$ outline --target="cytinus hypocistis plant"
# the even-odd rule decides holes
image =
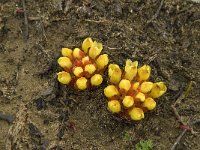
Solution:
[[[105,68],[107,65],[109,61],[108,56],[109,55],[105,54],[100,55],[103,48],[102,43],[101,43],[94,41],[90,38],[86,38],[83,42],[81,48],[74,48],[73,50],[68,48],[62,48],[62,56],[58,59],[58,63],[63,69],[64,70],[58,73],[57,74],[57,78],[60,83],[65,84],[70,84],[77,89],[82,90],[84,90],[88,88],[88,87],[97,86],[101,84],[103,80],[102,73],[104,73]]]
[[[126,60],[126,64],[123,72],[117,64],[110,64],[108,67],[108,72],[110,83],[104,90],[104,94],[108,99],[108,110],[109,110],[113,113],[118,113],[124,116],[128,119],[135,120],[140,120],[144,118],[144,113],[150,110],[153,110],[156,106],[156,101],[155,99],[163,95],[167,90],[167,88],[163,82],[157,82],[155,83],[148,81],[151,71],[151,69],[149,65],[142,65],[144,66],[138,68],[138,62],[136,61],[132,62],[130,59]]]

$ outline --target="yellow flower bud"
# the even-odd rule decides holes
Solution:
[[[93,64],[90,64],[86,65],[84,70],[90,74],[93,74],[96,70],[96,66]]]
[[[84,77],[80,77],[82,78],[77,79],[76,84],[77,88],[81,90],[83,90],[87,88],[87,79]]]
[[[104,93],[106,97],[110,98],[114,96],[119,95],[119,93],[117,89],[114,85],[109,85],[104,89]]]
[[[72,67],[72,63],[70,59],[67,57],[61,57],[58,59],[58,63],[62,68],[66,68],[70,69]]]
[[[137,71],[138,61],[136,61],[132,62],[129,58],[127,61],[126,59],[125,73],[125,74],[124,78],[130,80],[130,81],[134,79],[133,78],[137,75]]]
[[[151,82],[143,82],[140,87],[140,91],[144,93],[146,93],[150,92],[153,86],[153,83]]]
[[[82,62],[83,64],[87,64],[90,60],[89,56],[86,56],[82,58]]]
[[[140,81],[145,80],[147,80],[149,78],[151,71],[151,69],[149,65],[143,65],[142,67],[138,68],[138,76]]]
[[[104,55],[100,55],[97,59],[96,62],[98,70],[100,70],[104,68],[108,63],[109,62],[108,55],[106,54],[102,54]]]
[[[144,118],[144,113],[142,109],[140,108],[134,107],[129,113],[129,114],[131,118],[131,119],[136,121],[140,120]]]
[[[118,84],[120,82],[121,78],[122,72],[118,65],[114,64],[110,64],[108,68],[108,73],[110,82],[116,84]]]
[[[80,48],[75,48],[73,51],[73,57],[76,58],[80,59],[81,58],[84,56],[84,52],[79,49]]]
[[[57,78],[60,83],[65,84],[69,84],[71,80],[71,75],[67,72],[63,71],[58,73],[57,74]]]
[[[132,106],[133,106],[134,102],[134,101],[133,97],[129,96],[125,96],[122,102],[124,106],[128,108]]]
[[[163,95],[167,90],[167,88],[165,84],[163,83],[165,82],[156,82],[158,83],[154,83],[151,91],[150,96],[153,98],[157,98]]]
[[[88,37],[88,38],[85,39],[82,44],[82,49],[86,54],[88,52],[89,48],[92,48],[90,47],[94,44],[93,43],[92,39]]]
[[[156,106],[156,102],[153,100],[155,99],[153,99],[149,97],[150,98],[145,99],[144,104],[143,102],[142,106],[147,108],[149,110],[153,110]]]
[[[68,58],[72,59],[72,50],[68,48],[62,48],[62,51],[61,52],[64,57],[70,57]]]
[[[89,56],[93,59],[95,59],[101,52],[103,48],[102,43],[97,43],[95,40],[92,46],[89,51]]]
[[[81,73],[83,73],[83,68],[81,67],[75,67],[73,70],[73,72],[76,77],[80,77]]]
[[[126,92],[130,89],[131,85],[131,82],[130,81],[126,79],[122,79],[119,84],[119,88],[125,90]]]
[[[91,77],[91,85],[96,86],[100,85],[102,83],[103,79],[101,75],[99,74],[95,74],[95,75]]]
[[[140,83],[138,82],[136,82],[132,84],[132,89],[134,90],[138,90]]]
[[[145,94],[144,94],[140,92],[138,92],[135,97],[135,98],[141,100],[139,101],[144,102],[145,100]]]
[[[121,110],[121,106],[119,101],[117,100],[112,100],[108,102],[108,110],[109,110],[114,113],[119,113]]]

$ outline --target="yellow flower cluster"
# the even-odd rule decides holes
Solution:
[[[136,61],[132,62],[129,58],[126,62],[126,64],[123,72],[117,64],[110,64],[108,68],[108,72],[109,78],[111,85],[109,85],[104,89],[104,93],[105,95],[108,99],[108,110],[109,110],[114,113],[119,113],[123,114],[127,118],[129,118],[133,120],[140,120],[144,118],[144,113],[149,110],[153,110],[156,106],[156,102],[155,99],[163,95],[167,90],[167,88],[163,82],[157,82],[155,83],[148,81],[151,71],[151,69],[149,65],[143,65],[142,67],[138,68],[138,62]]]
[[[103,80],[103,78],[101,74],[103,72],[109,61],[108,56],[109,55],[105,54],[100,55],[101,52],[103,48],[102,44],[92,40],[91,38],[87,38],[83,41],[81,49],[79,48],[72,49],[66,48],[62,48],[62,55],[63,56],[58,59],[58,63],[63,69],[64,70],[58,73],[57,74],[57,78],[60,83],[65,84],[70,84],[70,83],[76,88],[80,90],[82,90],[86,89],[91,86],[97,86],[101,84]]]

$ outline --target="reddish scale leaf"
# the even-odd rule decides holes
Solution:
[[[81,57],[82,59],[85,55],[85,53],[83,51],[80,51],[79,54]]]
[[[141,105],[141,101],[139,99],[135,98],[134,97],[134,102],[140,105]]]
[[[70,83],[70,86],[74,87],[75,84],[77,79],[75,78],[77,77],[73,77]]]
[[[127,95],[126,94],[126,91],[123,89],[119,89],[119,93],[123,96]]]
[[[73,64],[75,68],[76,67],[82,67],[83,65],[81,61],[81,60],[76,59]]]
[[[63,68],[65,72],[66,72],[70,73],[72,70],[73,69]]]
[[[92,61],[90,60],[86,60],[88,61],[85,61],[83,65],[85,66],[89,64],[92,64]]]
[[[148,108],[143,107],[140,108],[142,109],[144,113],[150,110],[146,109]]]
[[[85,71],[84,72],[84,77],[88,78],[87,79],[91,77],[92,75]]]
[[[87,84],[87,89],[90,89],[91,87],[90,81],[88,79]]]
[[[83,71],[80,75],[80,77],[84,77],[84,73]]]
[[[115,96],[117,95],[110,97],[108,100],[108,101],[113,100],[119,100],[119,96]]]
[[[134,97],[135,96],[137,92],[133,90],[129,90],[126,95],[129,96]]]

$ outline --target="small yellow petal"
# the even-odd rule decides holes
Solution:
[[[126,79],[122,79],[119,84],[119,88],[125,90],[126,92],[130,89],[131,85],[131,82],[130,81]]]
[[[138,68],[138,76],[140,81],[145,80],[147,80],[149,78],[151,71],[151,69],[149,65],[143,65],[142,67]]]
[[[99,74],[95,74],[95,75],[91,77],[91,85],[96,86],[100,85],[102,83],[103,79],[101,75]]]
[[[145,100],[145,94],[144,94],[140,92],[138,92],[135,97],[135,98],[141,100],[139,101],[144,102]]]
[[[140,83],[138,82],[136,82],[132,84],[132,89],[134,90],[138,90],[138,89],[140,85]]]
[[[130,80],[130,81],[134,79],[133,78],[137,75],[137,71],[138,61],[136,61],[132,62],[129,58],[126,62],[125,70],[125,74],[124,78]]]
[[[89,51],[89,56],[93,59],[95,59],[101,52],[103,48],[102,43],[97,43],[95,40],[92,46]]]
[[[84,70],[90,74],[93,74],[96,70],[96,66],[93,64],[90,64],[86,65]]]
[[[153,98],[157,98],[163,95],[167,90],[167,88],[165,84],[163,83],[165,82],[156,82],[158,83],[154,83],[151,91],[150,96]]]
[[[72,67],[72,63],[70,59],[67,57],[61,57],[58,59],[58,63],[62,68],[66,68],[70,69]]]
[[[112,100],[108,102],[108,110],[109,110],[114,113],[119,113],[121,110],[121,106],[119,101],[117,100]]]
[[[88,38],[85,39],[82,44],[82,49],[86,54],[88,52],[89,48],[92,48],[90,47],[94,44],[93,43],[92,39],[88,37]]]
[[[65,84],[69,84],[71,80],[71,75],[67,72],[63,71],[58,73],[57,74],[57,78],[60,83]]]
[[[79,59],[83,57],[84,57],[84,52],[79,49],[80,48],[75,48],[73,51],[73,57]]]
[[[144,93],[146,93],[150,92],[153,86],[153,83],[151,82],[143,82],[140,87],[140,91]]]
[[[68,48],[62,48],[62,52],[61,50],[62,56],[66,57],[70,57],[68,58],[72,59],[72,50]]]
[[[133,106],[134,102],[134,101],[133,97],[129,96],[125,96],[122,102],[124,106],[128,108],[132,106]]]
[[[156,102],[153,100],[155,99],[153,99],[149,97],[150,98],[145,99],[145,100],[142,105],[142,106],[147,108],[149,110],[153,110],[156,106]]]
[[[98,70],[100,70],[104,68],[108,63],[109,62],[108,55],[107,54],[103,54],[99,56],[96,61],[97,66]]]
[[[77,88],[81,90],[83,90],[87,88],[87,79],[84,77],[80,77],[82,78],[77,79],[76,84]]]
[[[109,85],[104,89],[104,93],[106,97],[110,98],[114,96],[119,95],[119,93],[117,89],[114,85]]]
[[[114,84],[118,84],[120,82],[121,78],[122,72],[119,66],[115,64],[110,64],[108,68],[108,73],[110,82]]]
[[[129,113],[129,114],[131,118],[131,119],[136,121],[140,120],[144,118],[144,113],[142,109],[140,108],[134,107]]]
[[[73,70],[73,72],[76,77],[80,77],[81,73],[83,73],[83,68],[81,67],[75,67]]]

